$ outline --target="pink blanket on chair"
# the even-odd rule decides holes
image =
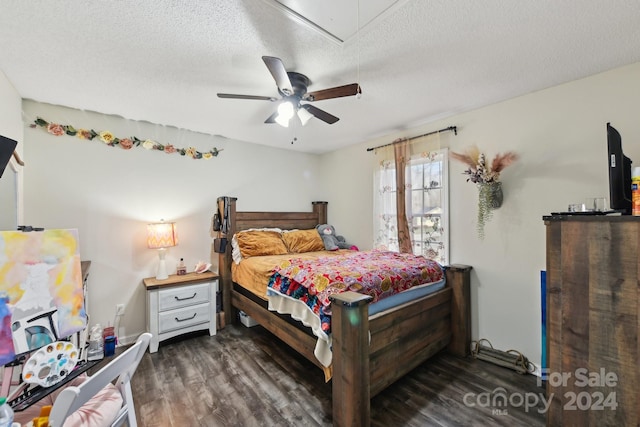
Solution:
[[[99,392],[78,410],[74,412],[65,420],[64,427],[107,427],[111,425],[123,404],[123,399],[117,388],[114,385],[110,384]],[[14,421],[20,423],[24,427],[28,427],[33,419],[39,416],[41,408],[45,406],[52,406],[56,398],[64,389],[64,386],[40,400],[23,411],[15,412]],[[81,375],[69,382],[66,386],[77,386],[83,383],[88,377],[85,375]]]

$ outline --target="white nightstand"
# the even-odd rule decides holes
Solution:
[[[170,275],[166,280],[158,280],[154,278],[147,278],[143,280],[147,293],[146,313],[147,317],[147,331],[151,333],[152,337],[149,347],[150,354],[156,352],[161,341],[186,333],[205,329],[209,329],[209,336],[216,335],[216,295],[218,287],[218,274],[210,272],[199,273],[190,273],[183,275]]]

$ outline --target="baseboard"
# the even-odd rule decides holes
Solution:
[[[125,346],[133,344],[137,339],[139,335],[143,333],[142,331],[140,334],[131,336],[119,336],[118,339],[118,346]]]

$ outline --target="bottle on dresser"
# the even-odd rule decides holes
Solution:
[[[185,275],[187,272],[186,266],[183,258],[180,258],[180,260],[177,267],[177,275]]]

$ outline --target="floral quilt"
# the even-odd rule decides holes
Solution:
[[[375,302],[415,286],[442,280],[445,272],[437,262],[416,255],[386,251],[355,251],[340,257],[323,257],[312,260],[293,258],[287,259],[276,266],[268,284],[268,288],[303,302],[316,314],[320,317],[323,331],[330,334],[330,296],[341,292],[352,291],[370,295]]]

